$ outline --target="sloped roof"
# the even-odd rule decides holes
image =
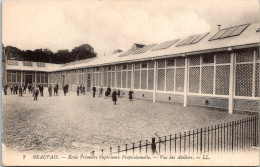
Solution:
[[[119,56],[124,53],[113,54],[104,56],[99,56],[95,58],[85,60],[85,61],[74,62],[64,65],[55,65],[52,67],[48,68],[48,71],[61,71],[89,67],[108,65],[128,62],[132,62],[146,60],[156,59],[168,56],[175,57],[186,55],[190,55],[195,54],[201,52],[205,52],[221,50],[226,50],[231,47],[236,47],[254,44],[259,45],[260,43],[260,32],[256,32],[260,29],[260,23],[256,23],[254,24],[250,24],[240,35],[216,40],[209,40],[219,31],[205,32],[209,34],[207,35],[196,43],[191,44],[187,45],[177,46],[178,44],[192,34],[186,36],[182,38],[168,48],[159,50],[153,50],[153,48],[156,48],[159,44],[156,46],[151,48],[143,53],[137,54],[132,53],[126,56]]]
[[[58,70],[66,70],[87,67],[98,66],[111,64],[115,64],[127,62],[142,61],[140,60],[154,59],[169,55],[175,57],[185,54],[192,54],[196,52],[203,51],[207,52],[211,50],[226,49],[226,50],[230,47],[242,46],[246,45],[255,44],[260,44],[260,33],[256,31],[260,28],[260,23],[256,23],[254,24],[250,24],[240,35],[222,39],[209,41],[210,38],[215,35],[219,31],[213,31],[211,32],[197,43],[186,45],[176,47],[180,41],[183,41],[187,36],[182,38],[175,44],[165,49],[159,50],[153,50],[151,49],[143,53],[139,54],[131,54],[127,56],[118,56],[123,53],[116,54],[112,54],[108,56],[99,56],[95,59],[89,62],[74,65],[65,67],[62,67]]]
[[[48,72],[58,70],[61,65],[61,64],[44,63],[45,65],[45,67],[41,67],[37,66],[37,62],[31,62],[32,64],[32,66],[24,66],[24,62],[22,61],[17,61],[16,65],[11,65],[7,63],[6,65],[6,69],[9,70],[27,71],[33,71]]]

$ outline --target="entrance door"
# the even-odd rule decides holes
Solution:
[[[32,81],[32,75],[26,75],[25,82],[26,84],[30,83],[31,85]]]
[[[88,74],[87,77],[87,91],[89,92],[91,89],[91,74]]]

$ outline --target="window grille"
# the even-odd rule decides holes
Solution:
[[[128,77],[127,84],[127,88],[131,88],[131,85],[132,73],[131,71],[128,71]]]
[[[122,88],[126,88],[126,71],[123,71],[122,74]]]
[[[128,70],[132,70],[132,64],[128,64]]]
[[[154,68],[154,62],[152,61],[148,61],[148,67],[149,69]]]
[[[44,83],[44,73],[42,73],[41,76],[41,83]]]
[[[147,70],[142,70],[141,73],[141,89],[147,89]]]
[[[176,61],[176,66],[178,67],[185,66],[185,58],[177,58]]]
[[[165,69],[158,69],[158,77],[157,90],[162,91],[164,91],[165,83]]]
[[[230,54],[227,52],[222,52],[224,53],[220,53],[216,54],[216,64],[221,64],[230,63]]]
[[[240,65],[236,65],[236,74],[235,79],[236,77],[235,94],[237,96],[252,96],[252,84],[253,68],[253,64],[238,64]]]
[[[255,82],[255,97],[259,97],[259,81],[260,83],[259,76],[259,69],[260,71],[259,67],[259,63],[257,63],[256,66],[256,75],[255,79],[256,77]]]
[[[217,66],[216,69],[216,77],[215,82],[216,80],[215,87],[215,94],[222,95],[229,95],[229,88],[230,72],[230,66],[228,65],[224,66]]]
[[[166,72],[166,91],[174,91],[174,69],[167,69]]]
[[[139,89],[140,85],[140,71],[135,71],[134,80],[134,87],[135,89]]]
[[[104,72],[104,85],[103,86],[107,87],[107,72]]]
[[[117,87],[120,88],[121,88],[121,72],[117,72]]]
[[[185,69],[183,68],[177,68],[176,71],[176,86],[175,91],[178,92],[183,92],[184,90],[184,83]]]
[[[189,72],[189,92],[192,93],[199,93],[200,77],[200,67],[190,67]]]
[[[251,49],[247,49],[245,50],[237,51],[236,54],[236,61],[237,63],[242,62],[252,62],[253,60],[253,50]]]
[[[142,62],[141,65],[142,69],[148,68],[147,67],[147,62]]]
[[[32,62],[28,61],[23,61],[23,65],[26,66],[32,66]]]
[[[140,63],[135,63],[135,69],[140,69]]]
[[[196,65],[200,65],[200,56],[193,56],[191,57],[190,58],[190,65],[192,66]]]
[[[175,59],[172,58],[170,59],[165,60],[167,61],[167,67],[173,67],[175,64]]]
[[[108,74],[107,78],[108,76],[108,86],[111,86],[111,72],[108,72],[107,76]]]
[[[201,93],[206,94],[213,94],[213,88],[214,72],[214,67],[212,66],[204,66],[206,67],[202,67],[202,74],[201,89]]]
[[[41,62],[38,62],[36,63],[38,67],[45,67],[45,63]]]
[[[207,64],[214,63],[214,55],[212,54],[206,54],[208,55],[203,55],[202,59],[203,57],[203,64]]]
[[[164,60],[159,60],[158,63],[158,68],[165,68],[165,60],[163,59]]]
[[[111,87],[115,87],[115,72],[112,72],[112,82]]]
[[[7,60],[7,64],[9,65],[13,65],[17,66],[18,65],[18,61],[16,60]]]
[[[149,90],[153,90],[154,86],[154,70],[148,70],[148,88]]]
[[[123,65],[123,70],[127,70],[127,64],[123,64],[122,67]]]

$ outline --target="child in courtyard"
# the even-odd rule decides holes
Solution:
[[[99,97],[101,97],[103,92],[103,88],[102,85],[99,89]]]
[[[104,99],[107,99],[108,97],[108,90],[107,92],[106,90]]]
[[[33,91],[34,101],[37,101],[37,96],[38,98],[39,90],[37,86],[36,89],[35,87]]]
[[[117,93],[119,99],[120,96],[120,92],[121,94],[119,87]]]
[[[117,93],[115,89],[112,94],[112,100],[114,104],[115,105],[116,105],[117,99]]]
[[[132,101],[133,97],[133,92],[130,88],[129,94],[128,92],[129,98],[129,100]]]

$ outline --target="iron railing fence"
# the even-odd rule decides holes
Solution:
[[[160,137],[155,137],[150,140],[143,140],[115,148],[111,147],[106,150],[102,149],[97,151],[92,151],[91,154],[94,155],[152,155],[170,155],[183,154],[188,155],[220,153],[229,153],[236,152],[247,149],[254,146],[258,146],[259,142],[259,130],[258,126],[259,118],[258,116],[248,118],[244,119],[202,128],[182,133]]]

